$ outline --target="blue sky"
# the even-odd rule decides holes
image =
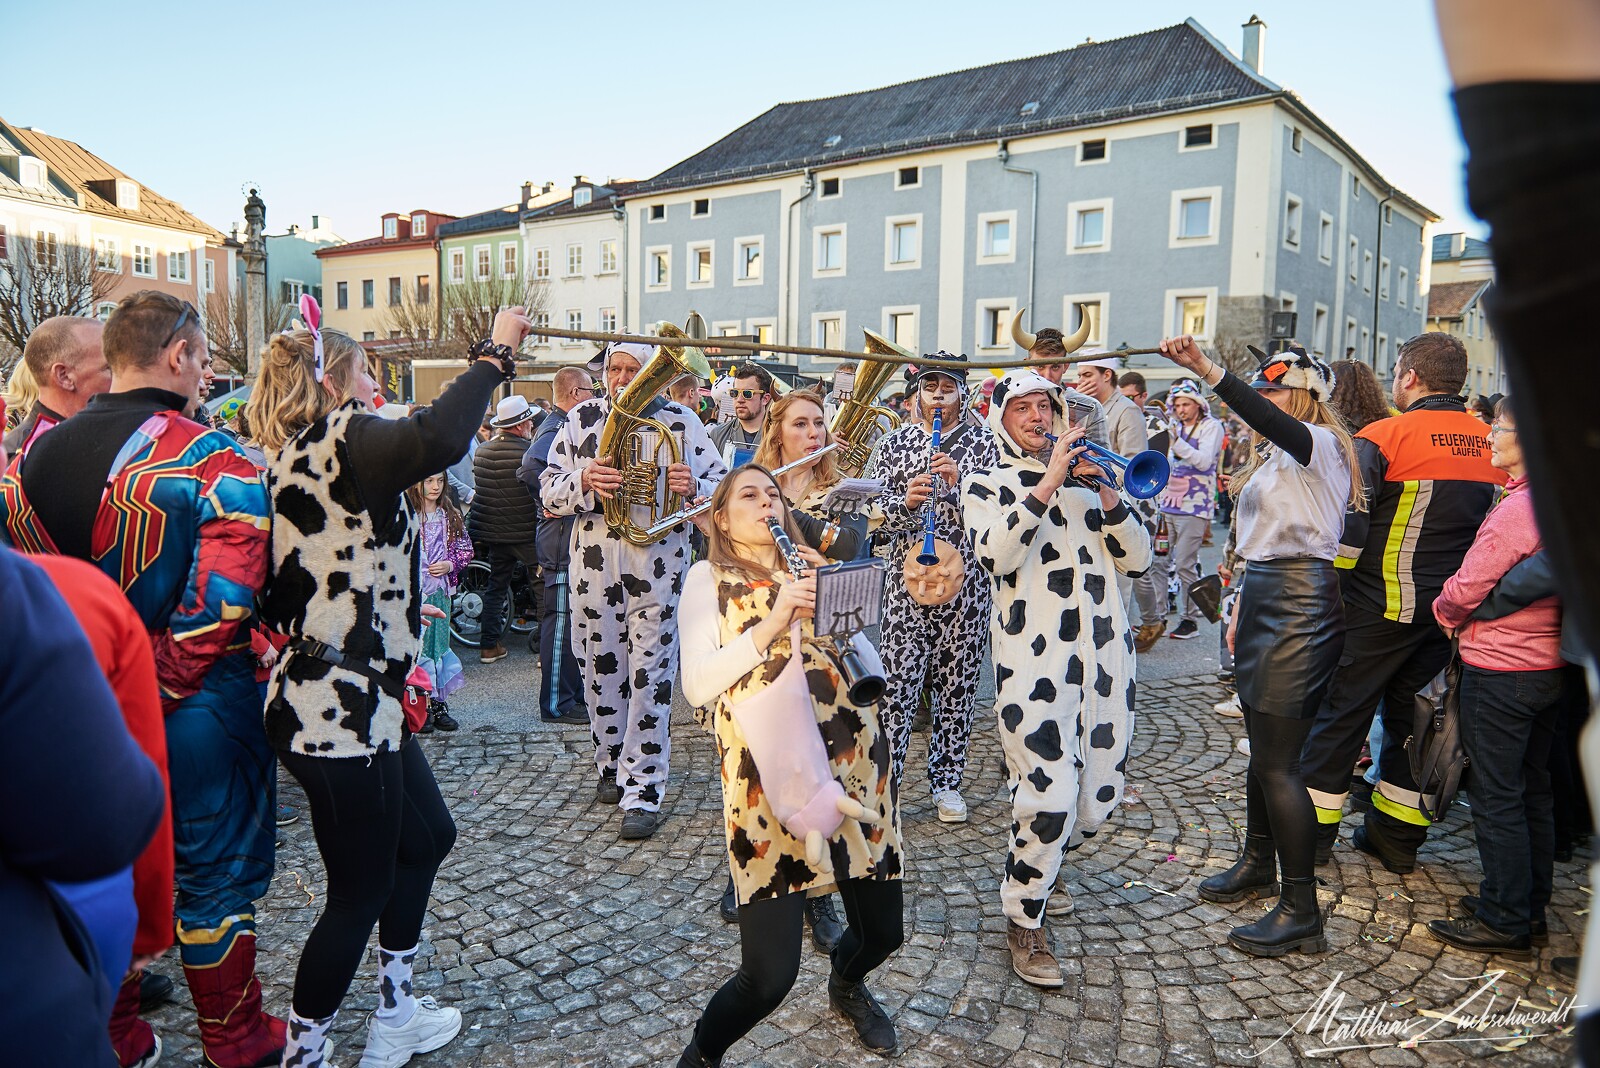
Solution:
[[[522,181],[651,176],[779,102],[831,95],[1141,32],[1194,17],[1235,53],[1251,13],[1269,23],[1265,74],[1298,94],[1391,181],[1444,217],[1441,228],[1483,232],[1464,206],[1461,147],[1431,10],[1424,0],[1347,0],[1343,3],[1004,2],[840,3],[637,3],[538,5],[487,0],[244,4],[149,1],[136,9],[99,0],[0,0],[0,35],[6,58],[0,117],[76,141],[223,230],[242,217],[243,183],[260,183],[274,233],[320,213],[348,240],[376,235],[381,213],[425,208],[461,215],[514,201]]]

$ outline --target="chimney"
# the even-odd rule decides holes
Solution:
[[[1254,14],[1248,22],[1243,25],[1243,62],[1259,75],[1263,73],[1265,54],[1267,24]]]
[[[1460,232],[1450,234],[1450,259],[1459,259],[1464,256],[1466,236],[1464,232]]]
[[[522,185],[521,190],[521,202],[524,207],[528,207],[533,199],[532,182],[525,181]]]

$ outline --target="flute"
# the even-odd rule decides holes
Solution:
[[[940,451],[942,432],[942,409],[935,409],[932,430],[932,439],[930,451],[930,472],[932,476],[932,484],[928,498],[923,507],[924,533],[924,540],[922,548],[916,559],[919,564],[930,566],[935,565],[940,561],[935,545],[936,499],[940,485],[940,476],[932,471],[933,457]]]

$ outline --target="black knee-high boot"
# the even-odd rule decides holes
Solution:
[[[1216,903],[1232,903],[1248,898],[1277,896],[1279,890],[1274,840],[1269,836],[1246,833],[1242,852],[1236,863],[1224,872],[1205,879],[1198,888],[1198,894],[1204,900]]]
[[[1256,956],[1276,957],[1297,950],[1308,953],[1327,951],[1328,945],[1324,933],[1322,916],[1317,900],[1315,878],[1286,878],[1282,879],[1282,891],[1277,907],[1254,923],[1237,928],[1230,932],[1229,941],[1234,947]]]

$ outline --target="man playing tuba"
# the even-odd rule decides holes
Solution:
[[[884,518],[878,535],[889,543],[881,648],[886,680],[886,720],[890,729],[895,781],[901,782],[915,712],[926,681],[934,694],[933,727],[929,742],[928,774],[941,822],[965,822],[968,811],[959,791],[965,768],[980,664],[987,654],[991,597],[988,578],[974,567],[962,522],[959,489],[962,477],[993,467],[999,456],[991,429],[965,411],[966,370],[930,366],[911,376],[910,421],[880,439],[866,476],[886,483],[874,507]],[[930,571],[953,571],[954,595],[925,604],[914,597],[908,578],[924,589],[934,584],[918,577],[915,559],[924,544],[927,514],[923,507],[930,504],[940,560]],[[935,413],[940,415],[942,438],[938,452],[932,450]],[[964,361],[967,357],[938,352],[933,358]],[[906,575],[908,557],[914,574]]]
[[[639,544],[607,522],[607,503],[614,514],[641,510],[616,507],[633,456],[600,456],[600,441],[620,396],[656,353],[655,346],[613,342],[605,351],[602,372],[606,394],[575,405],[556,438],[540,481],[543,507],[555,515],[574,515],[569,576],[575,654],[583,666],[587,704],[599,777],[597,796],[602,803],[620,804],[623,811],[621,838],[648,839],[659,826],[668,772],[670,706],[679,648],[674,614],[689,563],[687,526],[680,526],[655,544]],[[681,444],[681,461],[665,466],[666,489],[685,498],[710,495],[726,472],[697,414],[658,395],[633,414],[662,424]],[[638,440],[653,435],[632,433],[620,439],[621,448],[631,453]]]

